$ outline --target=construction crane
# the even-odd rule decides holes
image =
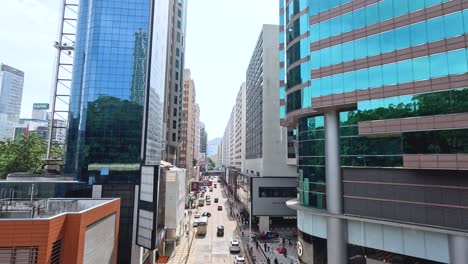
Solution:
[[[57,50],[54,78],[54,82],[52,91],[51,110],[49,121],[49,132],[47,153],[46,158],[46,162],[48,169],[50,169],[61,162],[62,158],[54,154],[52,150],[54,146],[59,146],[63,154],[67,133],[67,128],[69,120],[69,108],[71,88],[75,40],[76,32],[79,0],[62,0],[61,5],[58,38],[53,45]]]

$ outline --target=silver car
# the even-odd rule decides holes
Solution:
[[[240,252],[240,244],[238,240],[237,239],[233,239],[230,244],[229,248],[230,252]]]

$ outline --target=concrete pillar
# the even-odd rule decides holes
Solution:
[[[337,111],[331,110],[325,113],[325,159],[327,211],[332,214],[336,214],[338,215],[343,213],[342,198],[342,180],[340,163],[339,142],[339,117]],[[327,253],[328,263],[341,264],[347,264],[347,223],[345,220],[334,217],[327,217]]]
[[[464,264],[468,263],[468,237],[466,236],[462,236],[450,235],[449,238],[449,245],[450,263],[453,264]]]
[[[259,219],[259,231],[266,231],[270,230],[269,220],[269,216],[260,216]]]

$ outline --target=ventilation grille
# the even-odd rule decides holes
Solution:
[[[61,254],[62,244],[62,240],[58,240],[53,243],[51,257],[51,264],[60,264],[61,262]]]
[[[35,246],[33,247],[0,247],[0,262],[1,264],[5,263],[12,264],[37,264],[38,248],[39,247]]]

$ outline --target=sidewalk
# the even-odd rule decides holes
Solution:
[[[285,247],[287,251],[287,257],[285,257],[282,254],[278,253],[277,248],[282,248],[282,246],[280,246],[281,242],[279,240],[275,242],[267,241],[269,242],[263,241],[259,241],[259,250],[260,250],[265,254],[267,258],[270,258],[270,264],[274,264],[274,259],[276,258],[277,259],[279,264],[284,264],[299,263],[297,254],[296,243],[294,242],[290,246],[288,242],[284,247]],[[265,242],[266,244],[267,250],[265,250]]]
[[[274,264],[275,257],[277,259],[279,264],[292,264],[299,263],[298,260],[296,245],[296,242],[293,242],[290,246],[289,243],[285,243],[285,247],[287,251],[287,257],[285,257],[281,254],[278,253],[277,248],[283,248],[280,245],[281,240],[280,239],[261,241],[259,241],[259,245],[258,250],[254,241],[252,239],[252,251],[248,250],[249,242],[249,235],[248,226],[243,228],[241,221],[237,216],[240,212],[241,205],[234,199],[229,195],[227,190],[223,188],[224,193],[232,204],[232,208],[229,209],[232,211],[232,217],[236,220],[238,233],[241,241],[245,245],[246,253],[251,260],[256,264],[268,264],[267,259],[268,257],[270,260],[270,264]],[[270,250],[265,251],[264,246],[265,242]],[[252,231],[252,235],[257,233]],[[244,236],[241,235],[243,230]]]
[[[188,263],[192,263],[191,259],[193,258],[194,248],[195,248],[193,245],[194,241],[195,233],[191,227],[190,221],[191,217],[191,216],[187,215],[185,223],[185,225],[187,225],[189,232],[190,233],[179,238],[179,241],[177,246],[175,250],[170,257],[168,262],[167,263],[171,264]],[[186,212],[188,211],[187,209]]]

